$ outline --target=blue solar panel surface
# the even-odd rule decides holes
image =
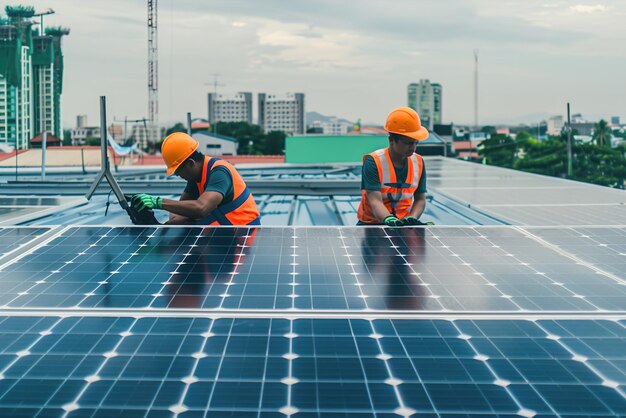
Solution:
[[[0,417],[251,417],[546,416],[626,416],[626,294],[624,260],[625,228],[432,227],[428,228],[206,228],[72,227],[58,230],[56,236],[0,269]]]
[[[34,416],[144,416],[148,407],[152,416],[222,416],[256,416],[348,414],[352,416],[379,415],[446,414],[573,416],[613,416],[626,414],[624,361],[625,322],[608,321],[446,320],[251,319],[162,318],[6,317],[0,319],[3,343],[0,388],[0,411],[3,417],[17,412]]]
[[[1,228],[0,226],[0,256],[13,251],[37,238],[50,230],[50,228],[17,228],[9,227]]]
[[[563,246],[559,239],[570,239],[572,234],[585,235],[574,230],[566,230],[564,235],[554,235],[554,229],[487,228],[483,227],[390,229],[378,228],[281,228],[240,229],[79,227],[67,229],[56,238],[0,272],[0,306],[15,308],[162,308],[275,310],[285,309],[308,310],[497,311],[626,311],[626,258],[623,254],[624,245],[584,238]],[[542,245],[535,238],[544,235],[556,243],[551,246]],[[577,242],[570,256],[559,249],[568,248]],[[626,235],[626,229],[614,229],[618,237]],[[580,260],[571,257],[582,252]]]

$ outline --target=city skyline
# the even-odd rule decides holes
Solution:
[[[221,73],[218,93],[231,94],[241,91],[281,93],[300,90],[307,95],[307,110],[381,125],[390,108],[406,105],[406,85],[426,77],[444,85],[443,121],[469,125],[473,118],[473,49],[480,50],[480,124],[529,122],[564,113],[566,101],[572,102],[572,110],[590,119],[626,116],[621,92],[626,91],[626,81],[622,74],[626,59],[620,49],[626,30],[621,23],[626,15],[626,5],[618,1],[590,2],[549,1],[534,5],[519,1],[497,2],[492,0],[435,2],[396,2],[392,9],[382,1],[364,1],[356,8],[330,1],[289,4],[272,0],[260,4],[248,1],[210,2],[195,0],[159,1],[160,120],[164,125],[183,120],[188,110],[196,117],[207,117],[206,95],[213,90],[211,73]],[[72,27],[72,36],[64,40],[65,66],[63,120],[66,129],[73,125],[77,114],[87,114],[91,121],[97,120],[98,95],[107,95],[110,116],[134,118],[147,116],[147,50],[146,3],[112,0],[105,4],[92,0],[82,1],[80,7],[70,0],[49,0],[37,3],[37,8],[52,7],[57,13],[45,18],[46,25]]]

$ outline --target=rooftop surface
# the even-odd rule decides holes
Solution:
[[[581,183],[441,158],[427,158],[429,200],[424,220],[434,220],[437,226],[403,228],[355,227],[360,181],[358,167],[349,164],[308,166],[288,165],[239,168],[262,210],[264,226],[258,228],[134,226],[114,201],[105,215],[108,189],[102,186],[90,202],[82,198],[95,174],[64,170],[49,173],[42,184],[33,173],[1,185],[0,274],[0,416],[79,417],[195,417],[204,416],[271,417],[546,416],[626,416],[626,192]],[[121,169],[116,175],[123,191],[177,196],[184,183],[163,179],[161,167],[139,169]]]

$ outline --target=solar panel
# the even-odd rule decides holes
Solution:
[[[435,159],[427,161],[429,191],[444,195],[465,206],[488,213],[501,220],[515,225],[626,225],[626,193],[622,190],[571,181],[490,166],[469,163],[451,159]]]
[[[524,416],[626,416],[626,291],[623,262],[625,228],[529,228],[503,227],[333,228],[70,227],[58,230],[52,239],[40,243],[0,271],[0,416],[12,417],[293,417]]]
[[[527,321],[523,320],[457,320],[271,319],[114,317],[78,317],[3,317],[0,326],[3,343],[0,388],[0,415],[5,416],[21,415],[82,417],[143,416],[150,410],[150,416],[270,416],[367,415],[391,416],[472,414],[486,416],[566,416],[614,416],[626,414],[624,360],[625,323],[602,320]]]
[[[42,235],[51,229],[49,228],[24,228],[0,227],[0,257],[4,256],[8,253],[12,252],[16,250]]]
[[[170,308],[252,310],[305,310],[523,312],[566,311],[620,311],[626,309],[626,291],[624,269],[623,245],[602,246],[590,238],[577,242],[575,250],[605,261],[594,265],[564,254],[563,249],[540,238],[544,230],[503,227],[386,229],[382,228],[225,228],[207,229],[197,228],[75,227],[68,229],[47,244],[0,271],[0,306],[15,308]],[[578,231],[565,230],[564,240]],[[615,229],[618,241],[625,230]]]

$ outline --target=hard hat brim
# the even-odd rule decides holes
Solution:
[[[417,141],[421,141],[426,139],[429,137],[429,133],[427,129],[426,128],[422,126],[418,131],[412,132],[397,132],[388,130],[387,132],[396,134],[404,136],[412,139]]]
[[[178,166],[170,167],[168,167],[166,171],[166,176],[172,176],[180,164],[176,165]]]

